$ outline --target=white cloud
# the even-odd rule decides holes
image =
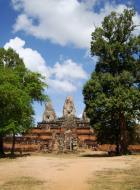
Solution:
[[[50,89],[57,90],[59,90],[59,92],[72,92],[76,90],[79,86],[79,84],[82,80],[87,78],[87,74],[84,70],[82,66],[83,65],[78,64],[72,60],[70,59],[64,60],[55,64],[52,67],[48,66],[45,60],[38,51],[28,48],[25,47],[25,41],[17,37],[8,41],[4,46],[5,49],[12,48],[15,50],[24,61],[26,67],[32,71],[41,73],[42,75],[46,77],[46,80],[49,85]]]
[[[73,60],[69,59],[66,60],[62,63],[57,62],[54,66],[53,70],[53,74],[54,74],[56,78],[60,79],[64,79],[64,78],[68,80],[79,79],[86,79],[87,77],[87,73],[83,70],[82,66],[77,64],[78,63],[73,62]]]
[[[122,4],[116,5],[115,3],[109,4],[107,0],[104,7],[100,9],[98,13],[94,11],[94,5],[100,1],[94,0],[80,0],[82,1],[74,0],[34,0],[12,0],[13,6],[16,11],[19,11],[19,14],[16,20],[14,27],[14,32],[22,30],[29,34],[41,39],[48,39],[53,42],[62,45],[72,44],[76,46],[82,48],[89,48],[90,44],[91,33],[94,29],[96,25],[96,27],[100,25],[103,18],[107,15],[112,11],[122,12],[123,9],[127,6]],[[139,20],[139,16],[137,13],[135,20],[136,22]]]
[[[51,88],[54,90],[55,90],[59,93],[63,92],[70,93],[77,90],[77,86],[71,82],[67,80],[52,79],[50,81],[49,79],[49,84],[51,84]]]
[[[81,80],[86,79],[87,79],[88,75],[84,70],[82,66],[83,65],[78,64],[72,60],[70,59],[66,59],[68,60],[64,60],[60,63],[61,62],[57,62],[54,66],[55,67],[50,68],[51,75],[53,76],[53,80],[50,80],[49,82],[53,88],[59,91],[59,92],[63,91],[68,92],[76,91],[79,86],[81,85],[80,82]]]
[[[89,33],[90,34],[92,30],[93,24],[93,20],[91,12],[87,10],[87,6],[83,6],[86,4],[82,3],[81,3],[76,0],[68,0],[70,1],[62,0],[38,0],[29,0],[31,1],[25,0],[13,0],[12,3],[13,1],[14,8],[20,10],[21,12],[17,18],[14,28],[15,31],[23,30],[29,34],[30,34],[42,39],[50,39],[52,42],[57,43],[62,45],[66,45],[67,43],[71,43],[79,47],[85,47],[89,46],[88,41],[89,43],[90,37]]]
[[[49,68],[47,67],[44,59],[38,51],[34,50],[30,49],[32,48],[27,48],[23,47],[25,46],[25,41],[17,37],[13,39],[11,39],[8,43],[7,42],[4,46],[5,49],[12,48],[17,52],[24,61],[24,62],[26,66],[26,67],[32,71],[41,73],[41,74],[47,78],[48,78],[50,74],[49,73]]]

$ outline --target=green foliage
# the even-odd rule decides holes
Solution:
[[[133,35],[134,29],[136,29],[136,27],[133,23],[133,16],[135,15],[135,11],[133,10],[124,10],[123,14],[118,15],[117,13],[113,12],[108,16],[104,18],[104,20],[102,23],[102,27],[100,28],[96,28],[95,32],[92,33],[91,50],[91,55],[94,56],[94,55],[99,56],[99,60],[97,63],[96,68],[96,72],[109,72],[113,74],[114,75],[120,73],[124,70],[132,71],[133,69],[136,73],[136,66],[138,66],[138,64],[137,60],[139,59],[138,54],[140,50],[140,36],[137,37]]]
[[[41,102],[47,100],[47,96],[44,93],[44,88],[46,85],[44,82],[43,78],[40,74],[32,72],[26,69],[23,60],[11,49],[6,50],[2,48],[0,50],[0,119],[0,135],[1,137],[7,134],[14,134],[21,133],[25,131],[29,128],[33,126],[33,117],[34,113],[32,105],[33,101],[37,101]]]
[[[134,30],[136,27],[133,23],[133,17],[135,14],[135,10],[129,9],[131,10],[124,10],[123,14],[119,14],[112,12],[109,16],[105,17],[102,23],[102,27],[96,28],[95,32],[92,33],[91,50],[91,56],[98,56],[98,60],[95,71],[93,72],[89,81],[85,85],[83,91],[84,99],[86,106],[86,111],[91,121],[91,125],[95,128],[99,142],[104,143],[114,143],[121,146],[124,142],[127,147],[127,143],[132,140],[132,135],[134,127],[136,120],[140,120],[140,65],[139,67],[140,59],[140,36],[134,36]]]

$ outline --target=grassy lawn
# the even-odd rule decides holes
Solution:
[[[135,165],[133,165],[131,169],[127,170],[111,170],[99,172],[96,173],[95,180],[89,180],[89,182],[91,185],[91,186],[90,190],[140,190],[140,165],[138,162],[139,166]]]

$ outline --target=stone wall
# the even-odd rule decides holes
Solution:
[[[20,147],[25,150],[42,151],[50,152],[55,151],[61,152],[70,151],[75,151],[82,147],[87,148],[92,147],[96,140],[94,133],[94,132],[90,127],[89,119],[86,116],[85,111],[83,114],[83,118],[78,118],[74,115],[76,114],[74,103],[72,97],[68,96],[65,101],[63,108],[63,116],[59,118],[58,119],[56,115],[52,105],[51,102],[50,102],[45,105],[45,109],[43,115],[42,120],[43,121],[38,123],[37,127],[33,128],[30,130],[25,134],[24,134],[20,137],[16,137],[16,146],[19,150]],[[6,137],[8,138],[5,138],[5,147],[9,148],[8,147],[8,144],[11,144],[12,139],[10,137]]]

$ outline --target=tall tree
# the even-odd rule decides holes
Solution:
[[[44,87],[47,85],[43,82],[43,78],[40,74],[29,71],[25,66],[23,61],[16,52],[15,52],[11,49],[6,50],[2,48],[0,50],[0,119],[0,154],[4,154],[3,145],[3,137],[7,134],[12,134],[13,136],[13,142],[12,151],[10,152],[14,153],[15,138],[15,134],[23,132],[33,125],[33,114],[34,114],[32,105],[33,101],[37,101],[41,102],[47,99],[47,97],[44,93]]]
[[[90,79],[85,85],[83,91],[84,99],[86,106],[86,111],[91,121],[91,124],[94,128],[97,135],[98,141],[102,143],[115,143],[117,153],[122,154],[126,154],[128,145],[131,140],[133,130],[137,120],[140,120],[140,35],[136,36],[135,31],[137,26],[133,22],[133,16],[135,15],[135,11],[132,9],[126,9],[120,14],[113,12],[108,16],[104,18],[104,20],[102,23],[102,27],[98,27],[92,34],[91,49],[91,56],[97,56],[98,58],[97,64],[95,70],[92,74]]]

